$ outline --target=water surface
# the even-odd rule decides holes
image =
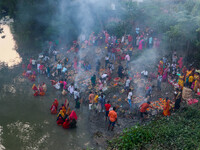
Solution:
[[[22,59],[19,55],[15,50],[16,46],[11,33],[9,26],[4,26],[4,35],[7,36],[3,39],[0,38],[0,61],[6,63],[8,67],[1,68],[0,73],[1,88],[0,91],[0,150],[6,149],[7,150],[36,150],[40,149],[47,150],[80,149],[85,149],[88,147],[92,147],[92,143],[90,142],[92,139],[89,128],[88,123],[88,116],[89,114],[88,109],[85,105],[79,110],[77,110],[78,119],[77,128],[69,130],[64,130],[61,126],[57,126],[56,121],[56,115],[51,115],[49,109],[51,105],[54,100],[54,98],[58,98],[59,104],[64,103],[65,97],[62,96],[60,91],[55,90],[51,85],[50,87],[50,81],[45,76],[41,76],[36,80],[35,84],[39,84],[39,82],[45,81],[48,85],[48,89],[47,94],[43,97],[34,97],[32,89],[33,82],[31,82],[27,79],[22,76],[23,69],[19,66],[14,66],[20,63]],[[73,100],[71,97],[70,101],[70,105],[73,110],[74,107]]]

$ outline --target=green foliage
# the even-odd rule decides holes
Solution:
[[[200,119],[200,111],[197,109],[188,107],[176,114],[172,116],[168,119],[166,117],[161,119],[150,122],[149,124],[145,126],[141,126],[139,125],[135,126],[130,129],[124,131],[122,135],[117,138],[116,138],[109,142],[109,146],[108,149],[199,149],[200,147],[200,131],[199,133],[200,125],[199,123]]]
[[[94,23],[93,25],[88,24],[91,31],[98,32],[97,33],[103,29],[107,30],[111,35],[115,35],[119,38],[125,34],[134,33],[136,25],[142,28],[149,27],[154,30],[155,35],[162,38],[163,47],[170,52],[174,50],[184,54],[187,58],[187,60],[190,60],[189,55],[193,58],[200,58],[196,56],[199,52],[200,48],[200,12],[199,14],[200,6],[200,1],[194,0],[186,0],[182,1],[176,0],[172,2],[170,1],[162,1],[153,0],[149,1],[145,1],[139,5],[135,2],[128,1],[116,1],[116,10],[114,11],[110,9],[110,5],[97,6],[102,11],[97,11],[92,9],[90,10],[92,15],[90,16]],[[8,15],[15,20],[13,26],[13,30],[15,34],[15,38],[18,45],[21,49],[32,51],[36,50],[41,51],[42,43],[49,40],[56,40],[59,38],[63,39],[68,43],[76,39],[81,31],[80,24],[87,24],[87,22],[79,22],[80,18],[78,18],[78,5],[71,5],[70,0],[65,7],[64,5],[65,12],[62,16],[58,16],[59,12],[58,8],[60,1],[48,0],[0,0],[0,18]],[[93,7],[88,5],[88,8]],[[64,17],[61,19],[58,17]],[[115,21],[112,20],[114,17]]]

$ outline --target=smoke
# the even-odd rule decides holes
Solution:
[[[103,30],[102,22],[106,21],[106,16],[108,16],[109,15],[104,12],[103,13],[103,9],[110,7],[110,3],[108,1],[104,0],[101,1],[97,0],[85,0],[77,1],[79,0],[69,1],[62,0],[57,3],[59,3],[59,7],[58,12],[55,17],[56,19],[56,23],[53,19],[52,24],[56,24],[58,20],[60,22],[65,22],[68,16],[69,20],[73,23],[75,31],[73,31],[77,33],[77,37],[81,37],[84,36],[86,40],[91,39],[90,42],[92,42],[91,38],[96,37],[99,32]],[[85,70],[81,68],[81,63],[78,64],[78,68],[79,68],[77,73],[75,76],[75,86],[79,88],[81,90],[85,90],[87,83],[91,81],[90,80],[91,76],[96,73],[95,72],[97,60],[101,60],[105,55],[105,49],[101,47],[101,53],[97,53],[97,47],[93,46],[86,47],[82,46],[84,45],[83,41],[80,41],[80,48],[77,54],[76,55],[70,58],[73,62],[74,57],[78,58],[80,62],[84,61],[87,65],[90,64],[92,69],[91,71],[85,71]],[[64,34],[62,33],[66,33],[65,28],[68,28],[68,26],[64,27],[60,28],[60,29],[59,33],[66,36],[66,40],[71,35]],[[77,40],[81,40],[79,39],[77,38]]]
[[[89,39],[92,32],[98,33],[106,28],[109,20],[118,20],[119,25],[117,30],[111,30],[118,32],[114,35],[121,35],[125,32],[128,34],[135,31],[132,26],[137,24],[144,29],[147,25],[154,30],[156,35],[153,35],[153,38],[159,34],[165,38],[164,46],[173,50],[178,47],[169,47],[172,45],[177,45],[176,41],[180,43],[179,45],[180,49],[184,48],[186,42],[179,42],[179,39],[184,39],[186,37],[194,40],[196,36],[193,32],[199,22],[191,23],[195,18],[191,18],[191,14],[197,14],[198,7],[193,8],[194,4],[192,2],[187,9],[186,4],[175,1],[145,1],[138,5],[135,3],[128,3],[120,1],[96,0],[48,0],[37,2],[31,2],[34,4],[29,6],[30,2],[23,0],[18,5],[19,18],[24,21],[19,24],[26,29],[32,30],[33,32],[27,32],[28,38],[37,36],[31,34],[35,31],[40,31],[41,35],[34,39],[36,42],[46,40],[60,40],[59,46],[60,44],[63,48],[63,44],[69,43],[78,39],[81,35],[85,35],[86,39]],[[155,60],[158,56],[157,50],[148,50],[131,63],[139,73],[148,66],[155,66]],[[95,47],[85,48],[81,48],[76,55],[79,59],[88,61],[91,65],[94,71],[96,66],[95,66],[97,59],[101,60],[105,55],[105,51],[103,47],[101,48],[103,52],[97,56]],[[77,84],[82,75],[85,78],[90,78],[93,73],[89,74],[83,70],[80,69],[76,76],[75,81]],[[70,60],[73,61],[74,55],[70,55]],[[176,37],[178,40],[174,39],[172,41],[171,37]],[[183,38],[178,38],[184,34]],[[165,48],[163,48],[162,52],[165,52]],[[129,25],[129,27],[124,27],[125,25]],[[22,30],[18,33],[23,33]],[[127,31],[120,31],[125,29]],[[43,37],[44,34],[47,37]],[[79,63],[79,68],[81,67]]]

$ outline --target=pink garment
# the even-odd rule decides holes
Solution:
[[[31,70],[32,66],[31,68],[31,64],[28,64],[27,69],[27,70]]]
[[[109,35],[108,33],[105,33],[105,43],[108,43],[108,39]]]
[[[197,99],[196,99],[189,99],[188,104],[191,105],[199,102],[198,101]]]
[[[132,38],[133,39],[131,35],[128,36],[128,41],[131,42],[132,42]]]
[[[74,119],[77,120],[78,118],[75,112],[76,111],[72,111],[69,117],[70,119]]]
[[[156,44],[156,48],[159,48],[160,44],[160,40],[158,39],[157,38]]]
[[[63,81],[64,89],[67,89],[67,82],[65,81]]]
[[[153,47],[154,48],[156,48],[157,42],[157,38],[154,38]]]
[[[180,57],[179,61],[178,62],[180,70],[183,66],[183,60],[182,62],[183,58],[184,57]]]
[[[167,70],[168,72],[168,68],[165,68],[162,79],[164,81],[166,81],[167,77],[167,72],[168,74]]]
[[[127,55],[125,56],[125,60],[130,61],[130,57],[131,56]]]
[[[78,60],[74,59],[74,68],[77,72],[77,61]]]
[[[142,44],[144,40],[142,40],[144,39],[140,40],[138,49],[141,50],[143,49]]]
[[[85,40],[85,44],[87,47],[88,42],[89,41]]]

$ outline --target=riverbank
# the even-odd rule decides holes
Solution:
[[[200,113],[199,106],[198,104],[191,107],[185,107],[168,117],[157,116],[154,120],[150,122],[145,125],[141,125],[133,126],[133,127],[126,130],[119,136],[109,141],[109,145],[107,148],[108,150],[123,149],[198,149],[200,140],[199,135],[199,127],[200,129],[199,122],[199,117]]]

